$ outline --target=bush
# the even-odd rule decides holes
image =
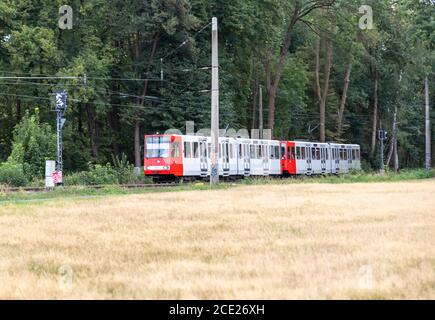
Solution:
[[[113,157],[114,166],[107,164],[103,166],[101,165],[89,165],[89,170],[71,174],[64,176],[64,181],[65,185],[100,185],[123,184],[152,183],[152,178],[143,176],[143,171],[139,176],[134,173],[134,166],[128,162],[127,157],[123,154],[121,158]]]
[[[12,150],[11,154],[8,159],[8,163],[13,163],[21,165],[24,171],[29,178],[31,180],[44,178],[45,162],[46,160],[55,159],[56,153],[56,135],[48,124],[41,123],[37,112],[34,116],[27,113],[26,114],[15,128],[14,130]]]
[[[110,164],[102,165],[98,165],[90,166],[89,171],[85,171],[65,176],[64,181],[65,185],[101,185],[118,184],[119,182],[117,173],[114,169]]]
[[[22,187],[27,185],[28,181],[28,180],[22,166],[20,165],[6,162],[0,165],[0,184],[4,184],[9,186],[12,187]]]
[[[115,170],[120,184],[133,184],[138,182],[140,178],[134,173],[134,166],[128,162],[127,158],[125,154],[121,154],[121,158],[115,157],[113,157],[114,166],[114,170]]]

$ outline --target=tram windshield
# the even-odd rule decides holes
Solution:
[[[153,136],[155,137],[150,137],[146,138],[146,158],[169,158],[170,156],[170,141],[169,137],[165,136]]]

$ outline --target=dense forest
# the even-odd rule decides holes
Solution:
[[[428,78],[431,106],[435,100],[435,2],[428,0],[169,0],[70,0],[68,4],[73,8],[72,29],[59,29],[59,7],[66,3],[62,0],[0,0],[0,148],[0,163],[14,158],[23,160],[37,154],[43,162],[46,157],[55,159],[55,113],[51,111],[54,91],[64,89],[68,95],[64,140],[64,164],[66,172],[86,170],[90,163],[105,164],[124,154],[130,162],[141,166],[143,135],[177,128],[185,132],[185,121],[194,121],[196,130],[210,127],[210,85],[211,17],[216,16],[219,22],[220,98],[220,125],[236,129],[259,128],[259,92],[262,87],[264,128],[271,128],[275,139],[310,139],[322,141],[338,141],[360,144],[366,167],[376,169],[380,163],[376,129],[383,128],[389,132],[385,155],[386,163],[393,166],[393,147],[397,144],[399,167],[421,167],[424,163],[425,138],[424,115],[424,82]],[[359,27],[363,14],[358,9],[363,5],[371,6],[373,14],[373,28]],[[69,79],[57,79],[61,76],[78,77]]]

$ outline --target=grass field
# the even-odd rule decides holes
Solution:
[[[0,205],[0,298],[33,298],[52,299],[77,298],[212,299],[216,298],[233,299],[275,298],[280,299],[310,298],[393,299],[435,299],[435,179],[406,182],[337,184],[328,183],[248,185],[222,189],[105,196],[94,199],[60,199],[39,203],[7,203]]]

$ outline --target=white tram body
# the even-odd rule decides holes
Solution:
[[[262,176],[273,175],[280,175],[279,141],[269,140],[261,140],[225,137],[219,137],[219,150],[218,167],[220,176],[241,176],[258,175]],[[201,137],[193,136],[181,136],[182,146],[183,176],[205,177],[210,176],[211,164],[210,158],[211,152],[211,137]]]
[[[218,161],[219,175],[223,177],[300,175],[337,174],[346,173],[352,170],[360,170],[360,145],[350,144],[323,143],[300,141],[286,141],[225,137],[219,137],[219,156]],[[146,135],[145,141],[144,173],[149,176],[162,177],[191,177],[206,178],[210,176],[211,164],[210,158],[211,152],[211,137],[192,135]]]

